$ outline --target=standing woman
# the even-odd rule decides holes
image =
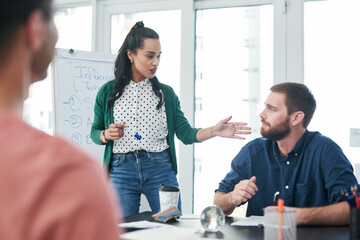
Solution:
[[[161,48],[158,34],[153,30],[144,26],[143,22],[137,22],[126,37],[119,51],[115,64],[115,79],[103,85],[97,95],[94,110],[94,120],[91,130],[91,138],[97,144],[106,144],[104,155],[104,165],[109,169],[110,175],[118,194],[119,199],[123,208],[123,215],[127,216],[139,213],[140,199],[141,192],[145,195],[153,212],[158,212],[160,208],[158,189],[160,184],[179,186],[176,178],[177,170],[177,165],[174,140],[174,134],[185,144],[190,144],[203,141],[216,136],[245,139],[238,134],[250,134],[250,128],[244,123],[230,123],[231,116],[227,118],[210,128],[202,129],[192,128],[181,110],[179,99],[170,86],[160,83],[155,75],[160,61]],[[182,207],[179,200],[179,209]]]

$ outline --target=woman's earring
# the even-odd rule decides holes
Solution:
[[[133,60],[130,59],[130,62],[133,63]]]

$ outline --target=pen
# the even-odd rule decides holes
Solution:
[[[354,207],[358,208],[357,207],[358,197],[357,196],[355,188],[354,189],[352,193],[353,195],[353,199]]]
[[[354,204],[353,199],[351,195],[348,195],[347,197],[350,208],[353,208],[354,206]]]
[[[341,194],[345,197],[348,202],[350,208],[353,208],[360,209],[360,197],[358,195],[358,189],[357,185],[350,187],[350,190],[347,189],[341,190]]]
[[[137,140],[141,140],[142,138],[142,137],[138,132],[134,132],[133,130],[128,127],[126,128],[125,129],[129,131],[130,134],[134,136]]]
[[[356,208],[359,209],[360,209],[360,198],[357,198],[356,201]]]
[[[284,210],[284,200],[280,199],[278,199],[278,213],[279,211],[278,218],[278,240],[282,240],[282,213]]]
[[[279,197],[279,195],[280,194],[278,190],[277,192],[275,192],[273,200],[275,207],[278,203]]]

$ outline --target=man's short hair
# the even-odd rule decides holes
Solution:
[[[285,102],[287,109],[289,115],[297,111],[301,111],[304,112],[303,128],[307,128],[312,118],[316,108],[316,101],[313,95],[307,86],[303,84],[299,83],[289,82],[284,82],[286,83],[281,83],[273,86],[269,89],[273,92],[277,92],[284,93],[286,97]]]
[[[13,38],[20,26],[24,24],[28,19],[31,13],[35,10],[40,10],[43,14],[46,19],[50,19],[51,15],[52,8],[52,4],[53,0],[2,0],[0,8],[0,59],[4,57],[5,52],[9,47],[12,42]]]

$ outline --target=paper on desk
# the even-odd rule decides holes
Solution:
[[[265,221],[264,216],[251,216],[249,217],[241,217],[240,220],[237,221],[232,223],[231,226],[263,226]]]
[[[130,228],[147,228],[164,227],[173,227],[173,226],[166,224],[162,224],[162,223],[146,221],[145,220],[143,221],[137,221],[133,222],[125,223],[118,224],[119,227]]]
[[[201,239],[199,234],[195,233],[199,230],[195,229],[178,227],[161,227],[157,228],[153,228],[135,231],[127,233],[121,234],[121,238],[125,240],[154,240],[152,239],[161,240],[177,240],[192,239],[196,240],[197,239]]]
[[[200,215],[195,214],[191,214],[183,213],[181,217],[179,218],[182,219],[199,219],[200,217]]]

